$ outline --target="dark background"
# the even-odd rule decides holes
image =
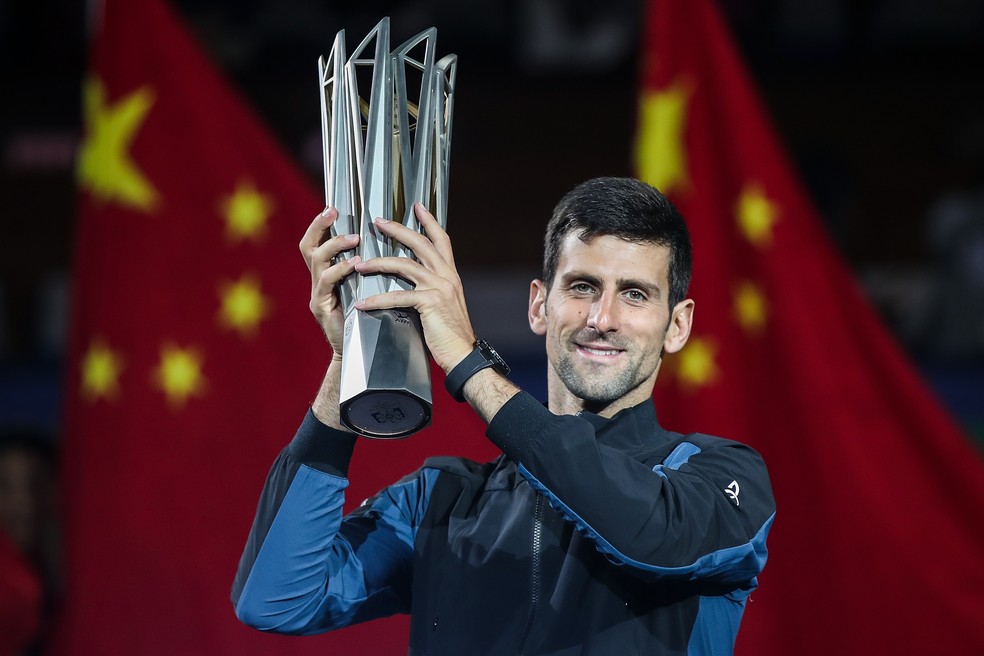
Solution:
[[[942,398],[973,433],[984,429],[984,293],[984,75],[984,4],[978,0],[723,0],[718,4],[733,32],[778,131],[840,249],[880,312]],[[631,174],[643,2],[639,0],[415,1],[317,2],[313,0],[176,0],[173,4],[223,72],[257,112],[318,188],[322,183],[316,60],[328,51],[335,31],[346,28],[351,46],[383,16],[392,16],[392,40],[397,43],[431,25],[438,27],[438,52],[459,54],[449,214],[452,235],[477,324],[504,286],[537,274],[543,225],[555,201],[577,182],[596,175]],[[87,8],[83,2],[9,0],[0,5],[0,57],[4,92],[0,117],[0,427],[29,424],[57,434],[74,227],[74,154],[80,138],[80,81],[85,69]],[[508,350],[526,354],[525,325],[491,327]]]

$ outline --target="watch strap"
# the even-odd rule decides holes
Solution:
[[[463,388],[468,379],[483,369],[491,367],[504,374],[509,373],[509,367],[498,355],[492,347],[482,340],[478,340],[477,344],[469,354],[447,374],[445,381],[445,388],[457,402],[464,402]]]

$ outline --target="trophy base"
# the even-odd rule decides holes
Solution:
[[[366,437],[380,439],[395,439],[407,437],[428,425],[431,419],[431,406],[413,394],[392,390],[370,390],[342,404],[340,408],[340,416],[343,423],[352,430]]]
[[[340,419],[347,427],[366,437],[388,439],[406,437],[430,424],[432,409],[429,356],[425,346],[419,315],[413,309],[386,309],[366,312],[353,309],[346,318],[344,352],[341,376],[340,401]]]

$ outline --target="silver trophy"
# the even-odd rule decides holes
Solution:
[[[339,212],[332,234],[360,234],[359,247],[338,257],[361,256],[364,261],[379,256],[415,257],[410,250],[375,230],[373,218],[380,217],[396,221],[419,232],[423,231],[413,212],[414,202],[424,203],[444,228],[446,219],[450,143],[456,56],[451,54],[435,62],[436,28],[425,30],[391,52],[389,18],[384,18],[358,45],[351,57],[347,57],[344,30],[337,32],[329,58],[319,58],[326,204]],[[354,309],[354,302],[379,293],[413,287],[398,276],[352,274],[342,283],[339,293],[346,313],[339,412],[344,425],[369,438],[402,438],[421,429],[430,423],[432,403],[429,358],[418,313],[410,308],[365,312]]]

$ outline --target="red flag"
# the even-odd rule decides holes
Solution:
[[[266,472],[280,448],[288,442],[317,389],[331,353],[308,309],[310,279],[296,244],[323,203],[192,42],[183,26],[160,0],[107,0],[97,24],[84,98],[86,136],[79,158],[80,205],[65,441],[67,584],[59,651],[65,654],[245,654],[406,653],[406,621],[398,619],[307,640],[265,636],[238,623],[228,597]],[[399,443],[360,443],[351,471],[350,507],[420,464],[425,455],[440,452],[490,456],[479,419],[442,394],[435,394],[435,427]],[[317,65],[310,60],[312,105],[297,117],[318,126]],[[326,49],[339,26],[325,25]]]
[[[711,0],[653,0],[647,22],[637,157],[639,175],[669,193],[691,226],[694,246],[695,331],[685,350],[668,361],[656,393],[661,420],[671,429],[707,431],[745,441],[763,452],[772,477],[779,511],[769,543],[770,560],[748,607],[736,650],[751,654],[984,653],[984,470],[980,457],[926,388],[863,298],[848,269],[838,257],[777,139]]]

